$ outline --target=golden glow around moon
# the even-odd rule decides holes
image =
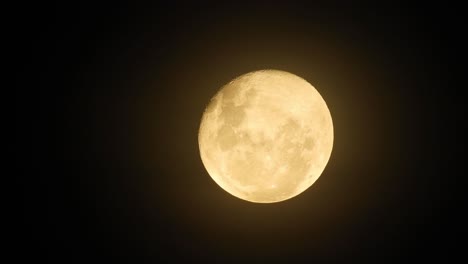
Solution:
[[[201,157],[204,165],[212,179],[227,192],[237,197],[251,202],[264,203],[278,202],[294,197],[309,188],[321,175],[330,157],[333,144],[333,127],[331,115],[325,101],[314,87],[302,78],[287,72],[275,70],[263,70],[244,74],[222,87],[212,99],[204,112],[200,126],[198,139]]]

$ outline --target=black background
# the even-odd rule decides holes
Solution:
[[[22,53],[26,59],[19,73],[16,106],[19,171],[25,171],[27,176],[19,178],[24,190],[24,223],[23,256],[60,263],[100,261],[132,263],[166,261],[250,262],[342,260],[346,262],[369,262],[443,259],[459,256],[465,229],[460,228],[462,209],[457,201],[461,198],[453,187],[462,183],[448,160],[459,157],[455,149],[459,135],[453,131],[462,105],[457,103],[456,63],[460,58],[461,17],[454,8],[431,5],[363,4],[324,6],[294,2],[267,1],[226,3],[167,3],[154,1],[143,4],[42,4],[28,7],[17,19],[26,26],[20,32]],[[335,137],[332,156],[322,176],[309,190],[294,198],[278,204],[253,204],[235,198],[218,187],[207,174],[199,157],[197,135],[201,116],[208,101],[221,86],[241,74],[260,69],[280,69],[299,75],[316,87],[328,104],[334,121]]]

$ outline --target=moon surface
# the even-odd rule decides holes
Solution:
[[[298,195],[307,189],[318,179],[325,168],[331,154],[333,145],[333,125],[331,115],[325,101],[314,87],[302,78],[288,72],[276,70],[261,70],[239,76],[221,88],[211,100],[205,110],[200,125],[198,139],[201,158],[204,165],[209,174],[220,187],[229,193],[243,200],[259,203],[271,203],[283,201]]]

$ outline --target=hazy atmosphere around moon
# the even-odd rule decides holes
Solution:
[[[208,105],[203,115],[199,132],[199,145],[201,158],[208,172],[217,184],[232,195],[251,202],[266,203],[278,202],[294,197],[309,188],[321,175],[331,155],[333,143],[333,125],[331,116],[325,101],[314,87],[302,78],[287,72],[275,70],[263,70],[242,75],[221,88]]]

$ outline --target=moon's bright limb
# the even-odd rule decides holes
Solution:
[[[251,202],[270,203],[282,201],[296,196],[311,186],[321,175],[331,155],[333,144],[333,127],[331,115],[325,101],[314,87],[302,78],[287,72],[275,70],[263,70],[248,73],[238,77],[220,89],[210,102],[203,115],[198,136],[200,152],[203,163],[209,174],[217,184],[229,193],[237,197]]]

